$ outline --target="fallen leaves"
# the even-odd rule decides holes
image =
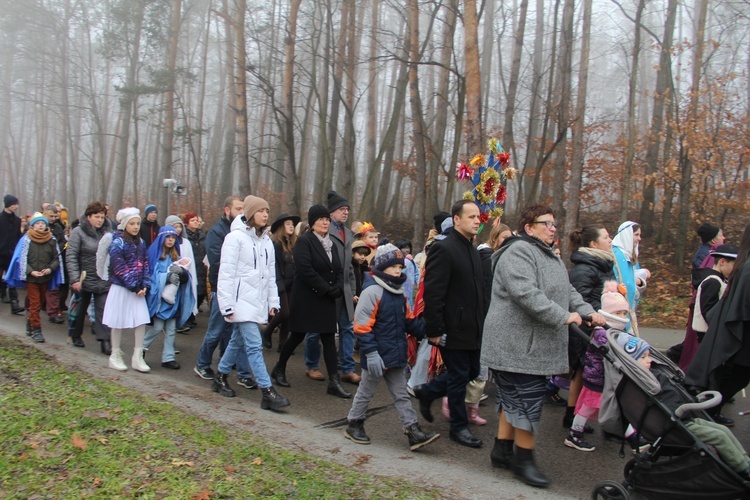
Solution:
[[[251,465],[260,465],[264,462],[263,461],[260,457],[256,457],[255,459],[251,461]]]
[[[171,464],[172,466],[181,467],[192,467],[194,466],[194,462],[190,461],[184,461],[177,459],[172,459]]]
[[[88,446],[88,445],[87,441],[80,436],[78,434],[74,433],[71,440],[74,447],[75,447],[81,450],[86,450]]]
[[[210,496],[212,493],[212,491],[204,489],[199,492],[199,493],[192,497],[191,496],[191,500],[210,500]]]
[[[356,467],[359,466],[366,464],[369,462],[372,455],[360,455],[355,461],[353,465]]]

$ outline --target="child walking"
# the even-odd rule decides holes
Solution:
[[[583,385],[575,407],[573,422],[568,435],[564,442],[566,446],[581,451],[590,452],[596,448],[585,439],[585,425],[589,419],[597,419],[601,403],[604,380],[604,358],[593,345],[589,345],[585,355],[583,371]],[[628,319],[629,304],[626,298],[618,292],[617,281],[607,281],[604,285],[604,290],[601,297],[602,306],[599,311],[606,319],[610,327],[624,331],[628,329]],[[606,329],[597,326],[592,333],[592,339],[596,346],[601,346],[607,344]]]
[[[733,269],[739,250],[735,245],[724,244],[711,251],[709,255],[714,257],[714,265],[710,268],[700,268],[692,271],[693,285],[697,281],[694,312],[692,326],[697,335],[698,340],[700,344],[708,329],[707,313],[717,304],[724,294],[727,284],[727,280]]]
[[[33,341],[41,343],[45,341],[41,328],[40,312],[45,302],[46,290],[56,288],[64,281],[60,271],[62,267],[60,254],[57,242],[49,229],[49,223],[42,213],[36,212],[30,220],[27,232],[18,242],[6,274],[6,281],[8,286],[16,288],[25,286],[27,290],[26,295],[27,324],[26,333]]]
[[[357,444],[370,444],[370,438],[365,434],[364,423],[368,407],[381,380],[385,380],[409,443],[410,449],[414,451],[438,439],[440,435],[434,432],[426,432],[420,426],[406,389],[406,380],[404,369],[407,363],[407,341],[405,331],[423,339],[425,327],[422,320],[414,317],[404,294],[403,284],[406,278],[402,273],[404,266],[404,254],[391,243],[378,247],[371,263],[372,272],[365,276],[362,293],[355,311],[354,330],[358,337],[362,355],[362,378],[347,418],[349,423],[344,436]]]
[[[121,348],[122,330],[127,329],[134,329],[135,343],[131,362],[133,369],[142,372],[149,372],[150,368],[143,359],[143,344],[145,333],[145,326],[150,320],[146,298],[150,285],[150,275],[145,243],[139,235],[141,221],[140,212],[137,208],[132,207],[119,210],[117,214],[118,232],[114,234],[107,250],[110,261],[108,268],[111,284],[103,314],[102,322],[111,328],[111,338],[112,352],[109,358],[109,367],[119,371],[127,370]],[[106,243],[104,237],[100,243],[100,251]],[[97,259],[101,258],[98,251]]]
[[[183,325],[191,315],[195,302],[190,273],[187,268],[191,263],[190,258],[180,258],[179,246],[181,238],[174,226],[166,225],[161,227],[155,240],[147,251],[150,273],[151,287],[147,295],[147,302],[153,325],[146,333],[143,346],[147,350],[162,330],[165,334],[161,362],[162,367],[176,370],[181,367],[175,359],[175,350],[174,345],[177,325]]]

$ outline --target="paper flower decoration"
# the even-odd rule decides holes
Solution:
[[[492,138],[487,141],[488,155],[479,153],[472,157],[468,165],[461,163],[457,163],[456,175],[457,179],[462,181],[469,180],[473,185],[473,189],[466,191],[462,199],[474,200],[480,210],[481,231],[487,221],[491,218],[500,218],[504,212],[502,206],[506,202],[507,194],[506,183],[514,179],[517,173],[516,169],[510,166],[510,153],[504,151],[497,138]]]

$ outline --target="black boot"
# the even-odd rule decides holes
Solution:
[[[346,438],[358,444],[362,444],[367,445],[371,442],[370,438],[366,435],[364,427],[364,420],[353,420],[348,422],[349,423],[344,433]]]
[[[422,429],[416,421],[403,432],[407,435],[411,451],[415,451],[424,446],[436,440],[440,437],[440,434],[435,432],[427,432]]]
[[[533,450],[516,447],[515,461],[513,465],[513,471],[515,475],[523,480],[527,484],[536,487],[546,488],[550,483],[548,478],[541,472],[535,463],[533,456]]]
[[[496,438],[494,446],[491,452],[491,462],[493,467],[510,469],[513,465],[514,459],[515,458],[513,449],[515,441],[507,439],[500,439]]]
[[[100,340],[100,349],[102,353],[106,355],[110,355],[112,351],[111,344],[112,343],[108,340]]]
[[[263,409],[278,410],[285,407],[290,405],[290,401],[286,398],[278,394],[272,386],[270,387],[261,389],[262,393],[261,408]]]
[[[351,398],[351,393],[348,392],[341,386],[340,375],[337,373],[329,375],[329,383],[327,389],[327,393],[342,398]]]
[[[414,387],[413,389],[415,397],[419,400],[419,408],[420,412],[424,419],[428,422],[433,422],[434,418],[431,412],[431,405],[434,399],[428,399],[424,397],[423,390],[423,385]]]
[[[236,395],[235,391],[229,386],[227,379],[228,375],[218,372],[214,378],[211,389],[214,392],[216,392],[223,396],[228,397],[235,397]]]
[[[285,369],[280,368],[278,364],[272,369],[270,376],[273,381],[279,386],[284,387],[291,387],[285,376]]]
[[[262,334],[262,343],[263,347],[267,349],[271,349],[272,347],[272,332],[273,331],[269,332],[269,328],[266,328]]]
[[[81,336],[75,336],[73,337],[72,338],[72,342],[71,342],[74,347],[84,348],[85,344],[82,340]]]
[[[25,311],[24,307],[20,306],[18,300],[11,300],[10,305],[11,303],[11,310],[12,314],[19,314]]]
[[[26,324],[26,336],[31,337],[32,333],[32,327],[31,327],[29,319],[27,317]]]

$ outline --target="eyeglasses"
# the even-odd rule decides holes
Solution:
[[[555,221],[533,221],[532,224],[543,224],[545,225],[547,229],[555,228],[557,227]]]

